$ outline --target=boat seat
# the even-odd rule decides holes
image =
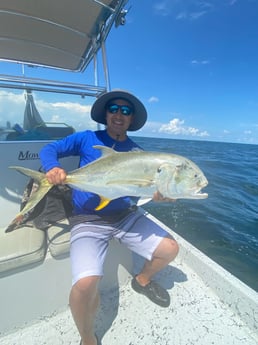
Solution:
[[[55,258],[63,258],[69,256],[70,240],[70,226],[67,219],[65,219],[52,226],[46,231],[41,230],[31,226],[25,226],[9,233],[5,233],[4,229],[0,229],[0,274],[9,272],[13,270],[15,273],[26,266],[30,266],[34,264],[38,264],[43,262],[48,248],[51,254]]]
[[[54,258],[60,258],[64,257],[69,256],[70,248],[70,231],[71,227],[67,219],[60,221],[50,227],[47,231],[47,233],[48,247],[51,254]]]
[[[8,141],[17,141],[26,140],[30,141],[37,140],[57,140],[65,137],[75,132],[74,128],[70,126],[62,126],[57,127],[57,126],[52,127],[42,126],[38,126],[33,129],[23,132],[25,133],[20,133],[16,131],[9,131],[6,135],[5,140]]]
[[[17,131],[13,131],[9,132],[6,136],[5,140],[10,141],[16,141],[21,135],[22,134],[15,132]]]
[[[35,228],[31,226],[25,226],[12,232],[5,233],[5,229],[0,229],[0,275],[9,271],[14,270],[14,273],[18,271],[22,267],[27,266],[31,266],[43,262],[46,252],[46,235],[44,231]]]

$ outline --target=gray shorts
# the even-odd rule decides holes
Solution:
[[[96,221],[90,222],[85,222],[75,225],[71,231],[71,244],[70,253],[72,269],[72,283],[74,284],[82,278],[94,275],[103,276],[103,266],[108,247],[109,240],[114,238],[125,245],[131,250],[149,260],[151,260],[153,253],[163,238],[168,236],[167,232],[158,225],[148,218],[141,211],[136,211],[131,213],[122,219],[116,222],[100,222]]]

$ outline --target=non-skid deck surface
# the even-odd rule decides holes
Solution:
[[[162,308],[155,305],[145,297],[131,290],[130,281],[119,289],[115,288],[107,293],[102,293],[102,300],[96,323],[96,332],[104,345],[215,345],[258,345],[258,339],[257,334],[252,333],[231,310],[227,308],[199,278],[189,267],[176,262],[173,266],[167,267],[158,277],[163,286],[169,289],[171,297],[171,304],[169,308]],[[78,345],[80,340],[69,310],[47,317],[34,324],[18,330],[13,333],[0,338],[0,345]]]

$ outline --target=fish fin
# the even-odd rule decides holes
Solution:
[[[117,154],[117,151],[116,151],[109,147],[98,145],[94,145],[93,148],[96,149],[100,150],[101,152],[101,158],[104,157],[111,156],[109,155]]]
[[[10,224],[5,231],[6,232],[10,232],[14,230],[21,225],[25,223],[28,217],[26,216],[30,210],[32,210],[43,198],[47,193],[53,186],[53,184],[50,184],[44,174],[40,172],[30,169],[18,166],[11,166],[13,167],[8,167],[16,170],[19,172],[36,180],[39,182],[39,188],[35,191],[32,193],[23,209],[18,213],[14,219]]]
[[[99,205],[94,209],[97,211],[98,211],[104,208],[109,204],[111,200],[102,196],[98,196],[100,197],[100,201]]]
[[[22,174],[26,176],[28,176],[38,181],[41,181],[44,177],[45,179],[45,174],[41,172],[27,168],[19,166],[9,166],[10,169],[14,169],[21,173]]]
[[[8,226],[5,230],[5,233],[11,232],[19,227],[19,225],[23,223],[24,216],[20,214],[18,214],[15,218]]]
[[[137,203],[137,206],[140,206],[151,201],[153,199],[151,198],[140,198]]]
[[[42,200],[47,193],[53,186],[52,184],[46,183],[47,179],[44,179],[40,185],[37,191],[33,192],[28,200],[28,201],[22,210],[15,217],[8,226],[5,231],[6,233],[14,230],[21,226],[23,224],[25,224],[28,218],[28,214],[31,210],[35,208],[38,203]]]
[[[115,184],[124,185],[134,185],[140,187],[145,187],[153,185],[154,182],[151,180],[137,179],[133,179],[135,180],[113,180],[107,183],[109,185]]]
[[[39,186],[37,190],[32,193],[26,205],[22,211],[27,212],[31,209],[35,207],[37,204],[47,193],[54,185],[48,182],[47,178],[46,178],[45,174],[38,171],[18,166],[13,166],[9,167],[9,168],[17,170],[17,171],[26,176],[28,176],[36,180],[39,184]]]

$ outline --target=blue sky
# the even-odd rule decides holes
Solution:
[[[148,136],[206,140],[252,143],[258,144],[258,0],[165,0],[161,1],[133,0],[128,2],[129,11],[126,26],[113,29],[107,43],[112,88],[120,87],[133,91],[145,104],[148,110],[149,122],[139,134]]]
[[[143,101],[148,111],[148,121],[142,130],[130,134],[141,136],[197,140],[206,140],[258,144],[258,0],[129,0],[126,9],[130,8],[127,17],[126,25],[112,29],[107,41],[108,62],[110,70],[111,88],[121,88],[131,91]],[[68,121],[77,119],[78,129],[93,128],[89,115],[91,102],[87,99],[81,103],[71,100],[67,96],[60,101],[52,98],[47,105],[39,97],[35,99],[40,112],[44,114],[55,111],[50,120],[58,120],[60,115],[66,115]],[[8,96],[0,94],[0,125],[1,123],[1,110],[3,114],[10,104],[3,105]],[[87,79],[78,77],[80,82],[90,83]],[[46,69],[43,76],[48,77]],[[20,102],[24,102],[21,96]]]

